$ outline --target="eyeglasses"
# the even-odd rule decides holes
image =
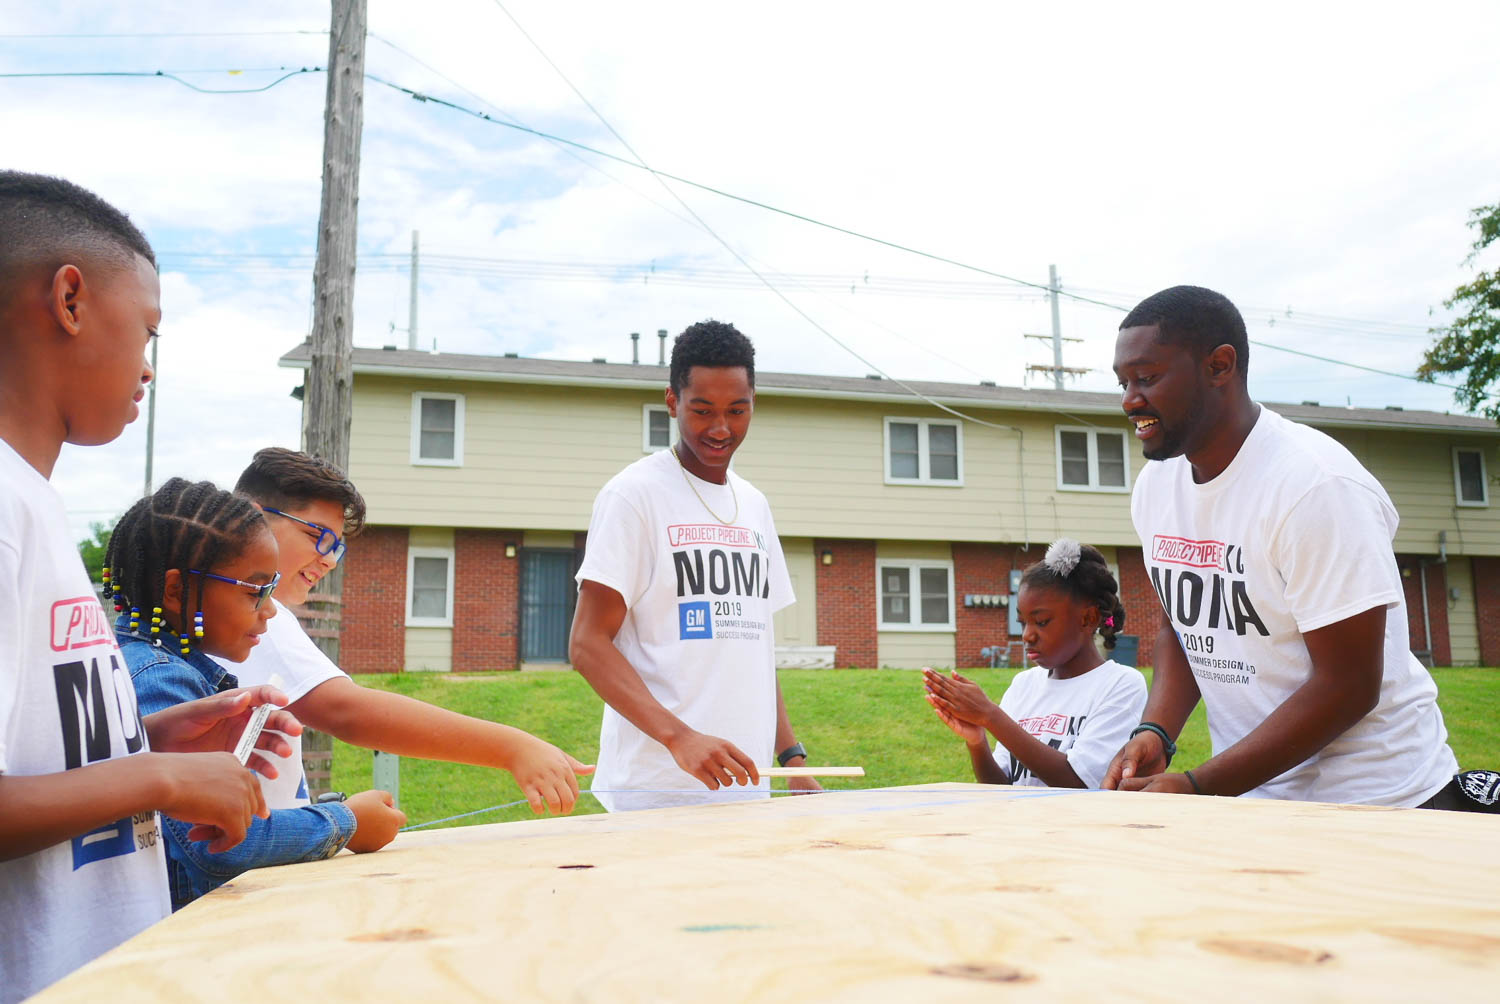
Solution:
[[[333,561],[337,563],[345,553],[347,545],[335,532],[328,528],[270,507],[263,507],[264,512],[275,514],[319,531],[319,536],[315,546],[318,554],[332,557]]]
[[[252,583],[200,570],[190,569],[188,574],[195,574],[219,581],[244,587],[252,592],[255,596],[255,604],[254,609],[259,610],[272,595],[281,580],[281,576],[278,571],[267,583]]]

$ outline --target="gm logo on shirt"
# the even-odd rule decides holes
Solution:
[[[712,622],[710,616],[710,603],[705,601],[679,603],[680,640],[712,639]]]

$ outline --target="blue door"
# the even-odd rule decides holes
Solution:
[[[576,552],[569,550],[523,549],[521,557],[521,659],[525,662],[568,662],[568,640],[576,597],[576,587],[573,577],[576,567]]]

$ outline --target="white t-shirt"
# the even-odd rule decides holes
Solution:
[[[274,683],[294,703],[323,683],[347,675],[323,653],[306,633],[291,610],[272,597],[277,612],[267,623],[267,629],[244,663],[236,663],[215,659],[237,677],[241,686],[257,686]],[[301,754],[301,737],[283,735],[292,748],[291,756],[284,758],[262,751],[277,767],[279,776],[273,780],[256,773],[269,809],[286,809],[310,804]]]
[[[1140,723],[1147,698],[1147,684],[1137,669],[1108,660],[1089,672],[1067,679],[1050,678],[1048,669],[1036,665],[1016,675],[998,705],[1028,733],[1065,754],[1071,767],[1087,788],[1097,788],[1115,754],[1128,741],[1131,730]],[[994,757],[1014,785],[1047,786],[1002,745],[996,744]]]
[[[1230,465],[1209,483],[1195,484],[1186,457],[1148,464],[1136,482],[1131,510],[1151,579],[1178,636],[1205,703],[1214,752],[1219,754],[1258,726],[1309,678],[1312,663],[1302,635],[1379,606],[1387,608],[1383,679],[1376,708],[1310,759],[1248,793],[1254,797],[1414,807],[1429,798],[1457,771],[1432,678],[1407,648],[1407,610],[1392,545],[1399,517],[1385,490],[1342,445],[1318,430],[1288,421],[1261,405],[1257,423]]]
[[[16,777],[51,774],[149,750],[133,686],[115,639],[112,619],[97,600],[67,526],[64,502],[42,475],[0,440],[0,773]],[[171,911],[156,812],[145,811],[20,858],[0,862],[0,1001],[6,1004],[31,995],[166,916]]]
[[[731,471],[728,485],[715,485],[687,474],[669,449],[634,462],[605,485],[595,502],[579,581],[592,580],[619,592],[628,610],[614,643],[660,703],[694,730],[731,741],[760,767],[769,764],[775,752],[776,684],[772,614],[794,602],[794,596],[768,503],[763,494]],[[736,785],[713,793],[680,768],[667,750],[606,705],[593,788],[609,811],[768,797],[769,785],[764,778],[758,788]],[[723,525],[708,507],[734,524]]]

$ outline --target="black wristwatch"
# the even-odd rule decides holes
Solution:
[[[336,802],[344,802],[348,799],[344,792],[331,791],[320,794],[316,800],[316,804],[324,804]]]
[[[807,752],[802,744],[797,742],[777,754],[777,761],[779,766],[785,767],[789,760],[798,757],[807,758]]]

